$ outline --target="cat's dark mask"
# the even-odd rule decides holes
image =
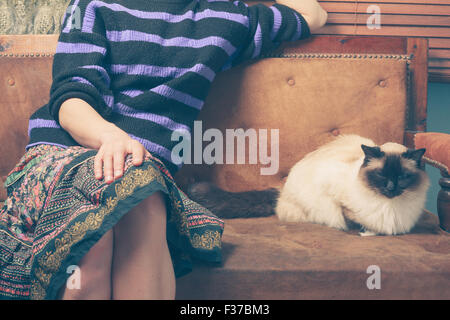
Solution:
[[[365,155],[363,166],[369,168],[368,164],[374,159],[380,159],[369,167],[371,168],[364,171],[367,178],[367,182],[370,187],[388,198],[392,198],[400,195],[407,189],[415,188],[420,182],[420,162],[425,152],[425,148],[416,150],[410,149],[402,153],[385,153],[378,147],[370,147],[363,145],[361,147]],[[411,160],[415,162],[415,168],[407,163]]]

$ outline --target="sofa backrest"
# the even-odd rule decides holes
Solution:
[[[409,131],[424,131],[426,118],[426,62],[427,42],[423,39],[317,36],[310,39],[284,45],[277,51],[261,59],[242,64],[219,75],[214,83],[200,116],[203,132],[209,128],[216,128],[225,134],[226,129],[254,129],[259,138],[264,129],[268,130],[268,145],[259,144],[259,148],[267,146],[270,154],[271,142],[277,143],[270,133],[273,128],[279,137],[279,156],[278,171],[271,175],[261,175],[261,168],[270,166],[262,163],[259,155],[256,164],[249,164],[248,156],[244,164],[186,165],[177,174],[176,179],[182,187],[195,180],[209,180],[228,190],[262,189],[271,186],[279,186],[287,175],[291,166],[306,154],[339,134],[356,133],[373,139],[378,143],[393,141],[408,144]],[[29,115],[48,101],[53,57],[57,42],[57,35],[6,35],[0,37],[0,152],[0,202],[5,199],[6,193],[3,187],[4,179],[23,154],[28,140],[27,130]]]

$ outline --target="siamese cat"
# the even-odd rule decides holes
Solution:
[[[211,184],[203,182],[191,185],[187,192],[191,199],[203,205],[221,218],[230,218],[266,216],[276,213],[280,220],[292,222],[312,222],[343,230],[347,230],[355,224],[362,228],[361,235],[393,235],[407,233],[413,228],[422,213],[429,184],[429,178],[419,165],[426,149],[411,150],[402,145],[390,142],[377,146],[372,140],[355,135],[342,135],[307,155],[292,167],[285,183],[281,190],[273,189],[235,193],[222,190]]]

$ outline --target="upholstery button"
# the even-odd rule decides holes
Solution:
[[[289,171],[285,172],[287,171],[282,171],[284,172],[280,172],[280,175],[281,179],[284,179],[288,177],[289,173]]]
[[[380,87],[386,87],[387,83],[388,82],[384,80],[380,80],[378,84]]]
[[[15,85],[15,80],[13,79],[8,79],[8,85],[13,86]]]
[[[291,78],[290,77],[287,81],[288,85],[293,86],[295,85],[295,80]]]
[[[339,129],[334,129],[331,131],[332,135],[337,136],[341,133],[340,132]]]

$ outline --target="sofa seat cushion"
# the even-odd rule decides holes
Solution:
[[[450,235],[439,228],[437,217],[431,213],[425,212],[418,224],[410,234],[397,236],[384,236],[360,237],[357,231],[344,232],[319,225],[307,223],[292,223],[280,222],[276,217],[226,220],[223,242],[223,262],[220,266],[194,261],[194,271],[177,280],[177,299],[441,299],[450,296]],[[378,266],[380,271],[380,289],[368,289],[367,284],[369,277],[374,276],[373,271],[367,272],[369,266]]]
[[[450,236],[439,229],[437,216],[426,212],[411,234],[396,236],[384,236],[362,237],[355,231],[345,232],[314,224],[281,222],[275,217],[226,220],[223,241],[223,265],[215,267],[198,262],[193,272],[177,280],[177,299],[420,299],[437,299],[450,296]],[[373,271],[367,272],[369,266],[378,266],[380,271],[380,289],[368,289],[367,284],[368,278],[374,275]]]

